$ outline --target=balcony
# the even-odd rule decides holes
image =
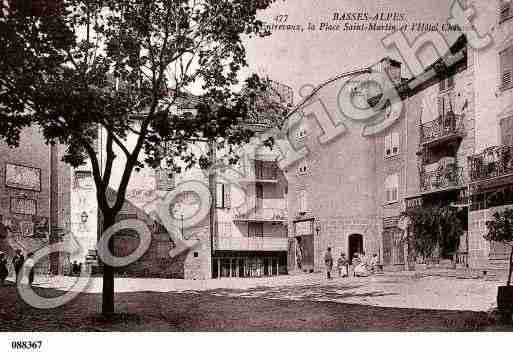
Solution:
[[[237,251],[288,251],[288,239],[285,237],[221,237],[217,239],[216,250]]]
[[[421,172],[420,177],[420,193],[426,193],[449,190],[464,186],[463,173],[463,168],[452,165],[447,165],[434,170]]]
[[[466,133],[464,125],[464,119],[463,115],[457,115],[449,111],[445,116],[441,116],[434,120],[420,125],[420,145],[430,145],[439,144],[451,140],[464,137]]]
[[[476,182],[493,179],[505,177],[513,174],[513,145],[503,145],[499,146],[489,147],[479,154],[468,157],[470,176],[472,182]]]
[[[255,161],[256,163],[253,168],[253,172],[247,177],[241,179],[241,182],[252,183],[265,183],[278,184],[278,169],[277,164],[273,161],[274,162],[267,161],[269,162],[263,161]]]
[[[234,221],[245,222],[280,222],[285,223],[287,219],[285,209],[277,208],[254,208],[246,211],[242,210],[237,210],[234,215]]]

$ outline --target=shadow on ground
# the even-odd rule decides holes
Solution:
[[[358,293],[354,291],[364,285],[352,284],[323,285],[315,284],[303,285],[272,287],[262,286],[246,289],[217,289],[206,291],[187,291],[184,293],[198,294],[202,293],[216,296],[271,299],[286,300],[326,301],[332,301],[336,302],[350,298],[357,298],[365,300],[366,298],[381,297],[392,295],[397,295],[400,293],[389,292],[373,291]]]
[[[101,294],[81,294],[73,301],[60,308],[48,310],[40,310],[30,307],[18,298],[14,287],[2,287],[0,298],[0,327],[2,331],[462,331],[485,330],[511,330],[512,328],[496,327],[487,313],[482,312],[396,308],[387,308],[363,305],[313,301],[308,299],[300,300],[274,299],[219,295],[220,290],[209,292],[164,293],[150,292],[121,293],[116,295],[117,315],[114,320],[103,321],[99,314]],[[55,296],[59,292],[53,289],[39,289],[46,296]],[[264,288],[279,292],[282,288]],[[255,288],[251,291],[257,291],[262,288]]]

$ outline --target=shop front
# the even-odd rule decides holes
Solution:
[[[287,252],[217,252],[213,260],[213,278],[219,278],[238,277],[242,278],[255,277],[266,277],[287,274]]]

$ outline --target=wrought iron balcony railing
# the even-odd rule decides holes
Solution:
[[[237,221],[262,222],[285,222],[287,218],[285,209],[277,208],[256,208],[245,211],[246,210],[236,210],[235,212],[234,219]]]
[[[472,182],[483,180],[499,177],[507,175],[513,174],[513,145],[502,145],[500,146],[496,146],[490,147],[482,151],[481,153],[468,157],[470,177]]]
[[[463,115],[457,115],[449,111],[445,116],[441,116],[434,120],[421,125],[420,132],[420,141],[421,145],[430,143],[435,141],[439,141],[459,136],[465,136],[464,118]]]
[[[421,172],[420,177],[420,192],[426,192],[439,191],[455,187],[464,186],[463,173],[463,168],[452,165],[446,165],[445,167],[432,171],[425,172]]]

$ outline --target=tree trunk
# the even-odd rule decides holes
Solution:
[[[103,277],[102,300],[102,313],[104,317],[110,317],[115,313],[114,306],[114,267],[108,265],[103,262]],[[115,223],[115,215],[103,216],[102,227],[101,229],[103,233],[110,227]],[[112,238],[109,242],[108,247],[110,252],[113,253],[114,244]]]
[[[512,265],[513,257],[513,244],[510,252],[509,263],[509,271],[507,283],[507,286],[510,286],[512,274],[513,269]]]

